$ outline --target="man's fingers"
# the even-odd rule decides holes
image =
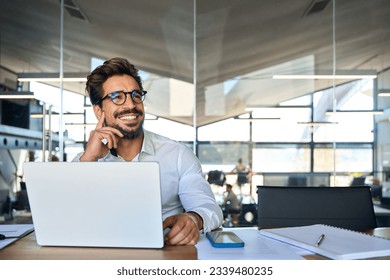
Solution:
[[[101,116],[96,126],[96,129],[100,129],[100,128],[104,127],[105,116],[103,111],[101,115]]]
[[[167,218],[163,221],[163,229],[165,229],[169,227],[172,227],[174,223],[175,218],[173,217],[175,216],[171,216]]]
[[[120,138],[122,134],[120,132],[120,136],[118,133],[120,131],[113,130],[115,131],[110,131],[106,130],[100,132],[101,136],[103,136],[103,138],[99,140],[101,141],[103,145],[107,146],[109,149],[113,148],[117,148],[118,139],[117,138],[117,134]]]
[[[101,133],[106,133],[112,135],[114,137],[122,137],[124,136],[122,132],[121,133],[118,129],[111,127],[104,127],[98,130],[95,130],[96,132]]]
[[[105,114],[106,113],[102,112],[101,116],[95,128],[95,130],[98,134],[99,132],[108,133],[112,133],[119,137],[123,137],[124,135],[117,129],[112,127],[106,126],[105,125]]]
[[[166,234],[165,238],[166,243],[170,245],[192,245],[196,244],[199,239],[199,232],[194,222],[188,216],[181,214],[169,217],[163,222],[163,228],[171,227],[171,230]]]

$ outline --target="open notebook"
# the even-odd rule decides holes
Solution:
[[[159,164],[154,162],[28,162],[24,164],[26,184],[37,241],[39,245],[52,246],[120,247],[159,248],[163,247],[162,213]]]
[[[260,234],[310,251],[314,253],[319,254],[332,259],[362,259],[387,256],[390,256],[390,240],[372,236],[358,232],[320,224],[306,226],[269,229],[264,229],[260,230]]]

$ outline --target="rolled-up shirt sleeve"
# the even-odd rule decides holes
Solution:
[[[203,231],[208,232],[221,226],[223,218],[223,215],[221,209],[218,204],[208,182],[204,178],[199,160],[189,149],[184,149],[178,159],[178,164],[180,176],[179,187],[179,196],[182,204],[185,211],[193,211],[200,215],[203,220]]]

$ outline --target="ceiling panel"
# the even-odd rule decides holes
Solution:
[[[314,72],[333,69],[333,52],[336,52],[336,69],[372,69],[379,72],[390,67],[390,2],[386,0],[352,0],[336,1],[336,14],[333,18],[332,1],[321,12],[303,16],[313,0],[230,0],[196,0],[196,13],[194,17],[194,1],[190,0],[113,0],[109,1],[71,0],[85,20],[75,18],[66,10],[64,16],[64,72],[85,73],[90,70],[91,56],[105,59],[115,56],[126,57],[141,69],[152,73],[153,80],[147,82],[150,101],[147,108],[148,112],[187,124],[193,124],[193,116],[171,114],[170,104],[178,103],[168,101],[170,97],[181,98],[178,93],[169,94],[169,78],[189,83],[193,81],[194,35],[196,35],[197,127],[243,113],[247,105],[275,105],[283,101],[329,87],[329,81],[272,81],[272,74],[278,71],[292,71],[305,70]],[[60,62],[60,0],[14,0],[0,2],[0,57],[1,73],[0,82],[4,83],[9,74],[37,72],[42,73],[59,72]],[[66,84],[66,89],[84,94],[84,84]],[[228,81],[234,84],[228,92],[223,84]],[[332,39],[333,19],[335,24],[335,45]],[[194,34],[194,18],[196,18],[196,34]]]

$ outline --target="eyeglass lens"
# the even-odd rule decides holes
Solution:
[[[126,92],[120,91],[114,92],[108,95],[112,100],[114,104],[119,105],[125,104],[127,95],[128,94],[130,95],[133,102],[138,103],[142,103],[145,97],[145,93],[139,90],[135,90],[131,92]]]

